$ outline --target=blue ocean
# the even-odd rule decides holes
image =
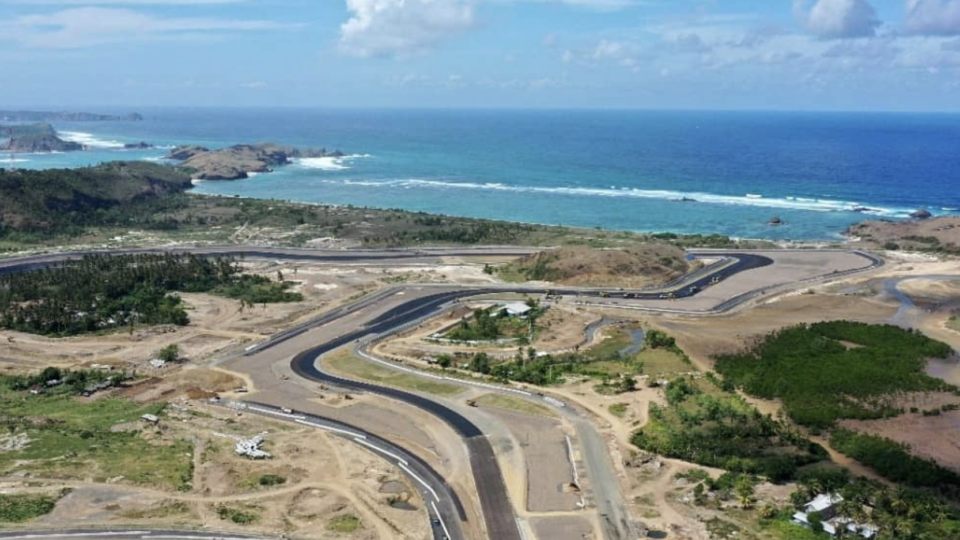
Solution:
[[[836,240],[848,225],[867,218],[902,219],[921,207],[937,215],[957,213],[960,206],[960,115],[833,113],[596,111],[441,110],[142,109],[143,122],[64,123],[56,125],[62,136],[89,145],[86,152],[40,155],[0,155],[0,161],[24,168],[74,167],[121,159],[161,161],[170,146],[195,143],[213,148],[240,143],[271,141],[285,144],[342,150],[348,157],[309,159],[244,180],[198,182],[197,193],[412,210],[515,221],[649,232],[717,233],[744,238],[812,240]],[[149,150],[124,150],[122,144],[143,141],[159,146]],[[767,225],[777,215],[784,225]]]

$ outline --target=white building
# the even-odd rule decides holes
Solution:
[[[805,510],[796,512],[792,517],[794,523],[809,527],[811,524],[809,515],[815,513],[819,515],[823,531],[833,536],[837,536],[837,531],[842,528],[853,534],[857,534],[863,538],[868,539],[874,538],[878,531],[873,525],[856,523],[848,518],[836,516],[836,508],[844,499],[838,494],[821,494],[803,506]]]
[[[525,303],[519,302],[512,302],[504,304],[503,308],[509,316],[523,318],[529,315],[532,308]]]

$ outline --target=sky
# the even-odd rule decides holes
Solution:
[[[141,107],[168,106],[593,108],[815,110],[960,111],[960,0],[0,0],[0,108],[39,106],[63,108],[80,106]]]

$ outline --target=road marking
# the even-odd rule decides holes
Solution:
[[[555,398],[549,396],[545,396],[543,399],[548,403],[555,406],[556,407],[561,408],[565,407],[565,403]]]
[[[435,503],[431,501],[431,505],[437,518],[440,523],[445,535],[448,540],[453,539]]]
[[[273,410],[251,405],[247,405],[246,409],[267,414],[287,418],[298,420],[302,420],[306,418],[304,415],[294,414],[285,413]]]
[[[516,524],[522,540],[527,540],[525,530],[521,522],[521,521],[520,517],[516,517]]]
[[[298,423],[316,428],[346,435],[354,438],[355,439],[366,439],[365,435],[346,430],[311,422],[301,419],[294,420]]]
[[[404,465],[408,465],[408,462],[400,456],[396,454],[380,448],[366,441],[359,438],[354,438],[355,442],[356,442],[376,451],[395,459],[400,463]]]
[[[566,444],[568,449],[569,459],[572,468],[574,481],[579,487],[579,477],[575,461],[574,452],[571,439],[569,436],[565,436]]]
[[[409,468],[403,464],[399,464],[400,468],[401,468],[409,475],[416,480],[428,490],[433,496],[438,503],[440,500],[437,494],[433,488],[427,483],[417,475]]]

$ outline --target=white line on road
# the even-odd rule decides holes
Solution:
[[[302,415],[279,412],[273,410],[251,405],[247,405],[247,409],[262,413],[286,418],[302,420],[306,418],[306,417]]]
[[[403,464],[399,464],[400,468],[401,468],[410,476],[416,480],[430,492],[433,496],[438,503],[440,500],[437,494],[433,488],[426,482],[413,472],[410,468]]]
[[[567,448],[568,448],[569,459],[573,473],[573,479],[575,484],[579,487],[580,482],[575,460],[573,447],[572,446],[572,442],[570,436],[565,436]]]
[[[352,437],[355,439],[366,439],[365,435],[346,430],[311,422],[301,419],[296,419],[295,422],[305,425],[320,429],[338,433]]]
[[[376,451],[395,459],[400,463],[404,465],[408,465],[408,462],[400,456],[396,454],[380,448],[368,442],[359,438],[355,438],[354,441]]]
[[[438,520],[444,532],[446,539],[452,539],[449,531],[435,503],[436,502],[431,501],[431,505]]]

